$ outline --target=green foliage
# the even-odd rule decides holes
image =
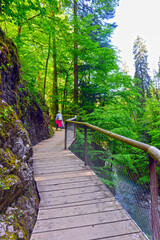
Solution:
[[[13,22],[11,21],[15,22],[19,26],[21,26],[22,22],[27,20],[27,14],[32,10],[36,11],[40,9],[40,4],[39,0],[31,1],[33,0],[20,0],[22,1],[16,0],[2,0],[0,4],[0,9],[2,14],[1,17],[3,20],[6,16],[8,20],[8,21]],[[41,11],[42,13],[42,10]]]
[[[153,95],[152,98],[148,99],[146,99],[146,103],[144,105],[144,111],[143,116],[141,120],[143,123],[143,132],[146,132],[147,136],[147,139],[148,143],[158,148],[160,148],[160,120],[159,122],[160,116],[160,104],[155,95]]]
[[[108,23],[108,19],[114,16],[115,8],[119,2],[115,0],[109,1],[90,1],[90,7],[86,1],[77,1],[78,11],[76,22],[76,33],[73,31],[75,26],[73,8],[73,3],[67,0],[59,1],[28,0],[24,1],[12,0],[6,1],[2,0],[0,6],[2,14],[1,17],[2,27],[16,43],[20,57],[22,71],[21,76],[27,83],[26,89],[19,89],[20,93],[26,91],[26,104],[32,105],[30,94],[40,103],[42,110],[44,101],[41,96],[44,94],[44,81],[46,76],[45,96],[45,100],[49,108],[51,118],[54,122],[54,104],[57,100],[59,109],[61,109],[63,114],[78,114],[79,119],[115,133],[137,140],[149,143],[159,148],[160,142],[159,100],[150,89],[150,79],[148,75],[147,54],[146,48],[140,38],[134,44],[134,54],[137,70],[136,75],[138,78],[134,79],[119,70],[118,63],[118,57],[116,52],[110,41],[114,26]],[[116,166],[120,165],[125,167],[126,173],[130,168],[141,182],[147,182],[148,180],[145,174],[148,168],[146,157],[142,152],[115,140],[101,134],[95,135],[90,133],[89,143],[92,149],[89,149],[90,159],[100,154],[100,158],[106,159],[100,151],[103,150],[108,151],[109,163]],[[73,59],[76,54],[78,58],[78,95],[79,99],[76,105],[73,98],[74,84],[74,64]],[[83,155],[82,147],[84,144],[83,131],[79,130],[77,134],[79,138],[78,147],[78,154]],[[8,53],[8,57],[7,66],[1,61],[1,69],[7,68],[11,67],[12,59],[7,49],[6,43],[4,47]],[[145,99],[146,103],[142,107],[140,104],[144,99],[146,91],[148,95],[150,91],[153,98]],[[54,80],[56,74],[57,76],[57,95],[54,94]],[[7,121],[7,110],[0,114],[3,121]],[[138,68],[140,61],[145,68],[143,76],[141,76],[142,70]],[[92,141],[101,147],[99,150],[93,150]],[[73,49],[75,41],[77,45],[77,49]],[[142,177],[138,174],[142,171]],[[144,93],[140,92],[144,88]]]
[[[121,171],[129,176],[132,176],[134,180],[140,184],[149,183],[149,172],[148,159],[147,154],[140,150],[116,140],[97,132],[92,133],[88,130],[88,153],[90,161],[98,158],[99,163],[103,160],[107,165],[113,166],[117,169],[121,168]],[[140,120],[136,116],[136,112],[139,112],[139,104],[136,100],[136,89],[132,88],[126,88],[123,93],[123,88],[119,88],[115,94],[116,98],[113,98],[113,101],[107,101],[106,106],[102,107],[96,107],[91,113],[86,115],[81,118],[83,121],[91,123],[91,124],[115,133],[132,139],[140,141],[141,139],[141,134],[142,134],[138,125]],[[114,184],[112,173],[107,168],[103,167],[103,174],[102,173],[102,167],[95,171],[98,173],[100,171],[103,176],[106,172],[111,174],[112,178],[110,180],[109,175],[105,178],[109,185],[110,186]],[[77,139],[77,149],[83,149],[82,144]],[[122,81],[123,85],[123,87],[125,86],[125,82]],[[92,147],[92,143],[94,143],[94,147]],[[81,136],[82,140],[84,138]],[[95,145],[97,147],[95,150]]]
[[[4,104],[0,103],[0,127],[1,127],[6,124],[13,125],[13,121],[11,121],[11,115],[13,118],[13,120],[17,119],[17,117],[12,107],[6,104]]]
[[[85,14],[82,14],[78,4],[78,11],[77,26],[78,34],[75,36],[73,29],[74,26],[72,5],[70,1],[45,1],[38,0],[34,1],[30,0],[22,1],[13,0],[8,2],[2,1],[1,9],[3,13],[2,17],[2,27],[16,43],[17,45],[21,61],[22,78],[26,80],[31,91],[40,91],[42,95],[44,91],[44,79],[46,74],[46,80],[45,98],[50,110],[50,114],[52,117],[53,104],[57,99],[59,106],[63,113],[70,111],[75,107],[68,108],[68,105],[73,105],[73,70],[73,60],[75,52],[73,46],[76,38],[78,47],[77,51],[79,70],[79,84],[84,83],[95,85],[96,87],[102,82],[105,86],[106,76],[112,71],[118,68],[116,63],[117,59],[115,52],[109,44],[112,31],[114,27],[109,24],[105,24],[101,21],[104,17],[108,19],[113,15],[117,1],[98,1],[96,4],[93,0],[92,4],[95,10],[93,14],[91,7],[89,11],[83,2],[85,9]],[[53,95],[53,74],[55,70],[53,67],[53,56],[56,52],[56,70],[58,78],[57,89],[57,95]],[[80,70],[86,66],[90,66],[88,70]],[[98,91],[102,97],[102,86]],[[48,36],[52,37],[49,46]],[[78,101],[82,107],[81,99]],[[84,88],[82,90],[80,94],[82,96]],[[94,103],[92,99],[88,101]],[[89,112],[93,106],[91,104]],[[95,20],[93,25],[93,17]],[[86,80],[90,77],[90,81]],[[50,50],[50,55],[47,54]],[[82,15],[84,17],[78,17]],[[54,47],[53,45],[54,38]]]
[[[139,91],[144,99],[145,95],[146,93],[148,98],[149,96],[150,98],[150,89],[151,79],[148,72],[149,72],[148,63],[148,54],[145,42],[142,38],[138,36],[135,41],[134,43],[133,50],[134,57],[135,61],[135,78],[139,79],[140,81],[137,82],[137,86],[139,86]]]

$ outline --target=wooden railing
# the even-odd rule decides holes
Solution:
[[[148,154],[149,158],[150,181],[150,186],[151,202],[151,206],[152,226],[152,239],[155,240],[160,240],[159,225],[158,203],[158,195],[157,178],[156,167],[156,163],[160,164],[160,150],[153,146],[122,136],[103,129],[90,124],[85,122],[81,122],[75,121],[76,119],[76,115],[74,118],[66,120],[65,123],[65,149],[67,149],[67,129],[68,123],[70,123],[74,124],[74,138],[75,136],[75,131],[76,125],[80,125],[84,127],[84,133],[85,145],[84,149],[85,153],[84,162],[86,166],[87,164],[87,128],[89,128],[115,139],[142,150]]]

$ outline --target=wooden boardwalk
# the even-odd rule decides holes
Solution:
[[[35,177],[41,200],[38,217],[36,224],[31,237],[31,240],[104,240],[141,240],[148,239],[141,231],[119,203],[115,199],[112,195],[89,167],[85,167],[82,161],[79,159],[69,151],[64,150],[64,131],[57,131],[53,138],[43,141],[34,147],[34,169]]]

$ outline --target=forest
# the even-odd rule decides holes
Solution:
[[[151,78],[148,63],[148,52],[145,40],[136,35],[133,44],[133,56],[135,68],[134,78],[130,76],[126,64],[122,64],[119,54],[119,49],[112,44],[112,35],[117,27],[117,23],[113,21],[120,0],[0,0],[0,7],[0,134],[0,238],[6,239],[29,239],[36,221],[40,200],[34,178],[33,167],[33,146],[52,135],[55,128],[55,116],[60,109],[65,121],[76,115],[78,121],[86,122],[114,133],[160,148],[160,61],[157,63],[159,70]],[[109,179],[105,179],[105,184],[112,190],[115,174],[123,167],[124,171],[128,174],[130,179],[142,186],[146,185],[149,190],[149,164],[147,155],[140,150],[87,129],[88,139],[88,164],[96,156],[95,167],[98,161],[100,167],[97,171],[105,170],[100,176],[107,173]],[[75,145],[71,145],[72,150],[77,153],[83,158],[84,154],[84,129],[77,128]],[[139,196],[143,198],[141,202],[144,206],[145,192],[140,192]],[[160,169],[157,165],[158,180],[160,180]],[[131,172],[134,178],[130,178]]]
[[[116,23],[110,23],[110,19],[114,17],[120,0],[75,0],[71,1],[67,0],[2,0],[0,4],[0,11],[1,29],[13,40],[17,47],[20,58],[21,76],[21,81],[27,83],[27,91],[33,95],[40,103],[43,98],[49,109],[50,123],[54,126],[55,119],[55,115],[60,109],[65,118],[72,116],[77,115],[79,120],[84,121],[116,133],[160,148],[159,94],[160,66],[158,71],[153,80],[149,75],[148,61],[147,63],[148,54],[144,39],[138,36],[133,45],[133,56],[135,63],[135,77],[133,78],[128,74],[125,65],[122,70],[119,66],[120,60],[117,49],[112,45],[112,34],[117,26]],[[137,150],[126,147],[122,148],[120,143],[117,143],[116,147],[120,152],[113,158],[122,159],[130,165],[137,158],[136,165],[140,160],[144,160],[144,156]],[[115,149],[114,142],[108,141],[111,151]],[[1,57],[5,58],[5,50],[1,48]],[[7,67],[1,62],[1,70]],[[28,103],[30,103],[29,94],[26,98]],[[143,164],[142,168],[146,165],[145,160]]]

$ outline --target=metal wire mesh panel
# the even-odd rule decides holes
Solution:
[[[87,163],[96,173],[99,177],[104,183],[111,191],[115,197],[130,215],[146,235],[150,238],[152,237],[151,214],[151,201],[149,183],[149,163],[147,154],[140,150],[122,143],[116,140],[112,140],[112,139],[102,134],[88,128],[87,131]],[[84,151],[85,147],[84,132],[84,127],[80,126],[76,130],[76,137],[73,143],[69,149],[77,156],[84,161],[85,155]],[[128,147],[131,149],[128,151]]]
[[[84,127],[78,126],[76,126],[76,135],[74,140],[70,146],[69,149],[71,151],[78,157],[83,161],[84,161],[84,147],[85,143],[84,136]],[[68,130],[67,131],[68,133]]]
[[[66,139],[67,141],[66,144],[68,148],[74,140],[74,124],[72,123],[67,123],[67,131],[66,132],[67,134]]]

